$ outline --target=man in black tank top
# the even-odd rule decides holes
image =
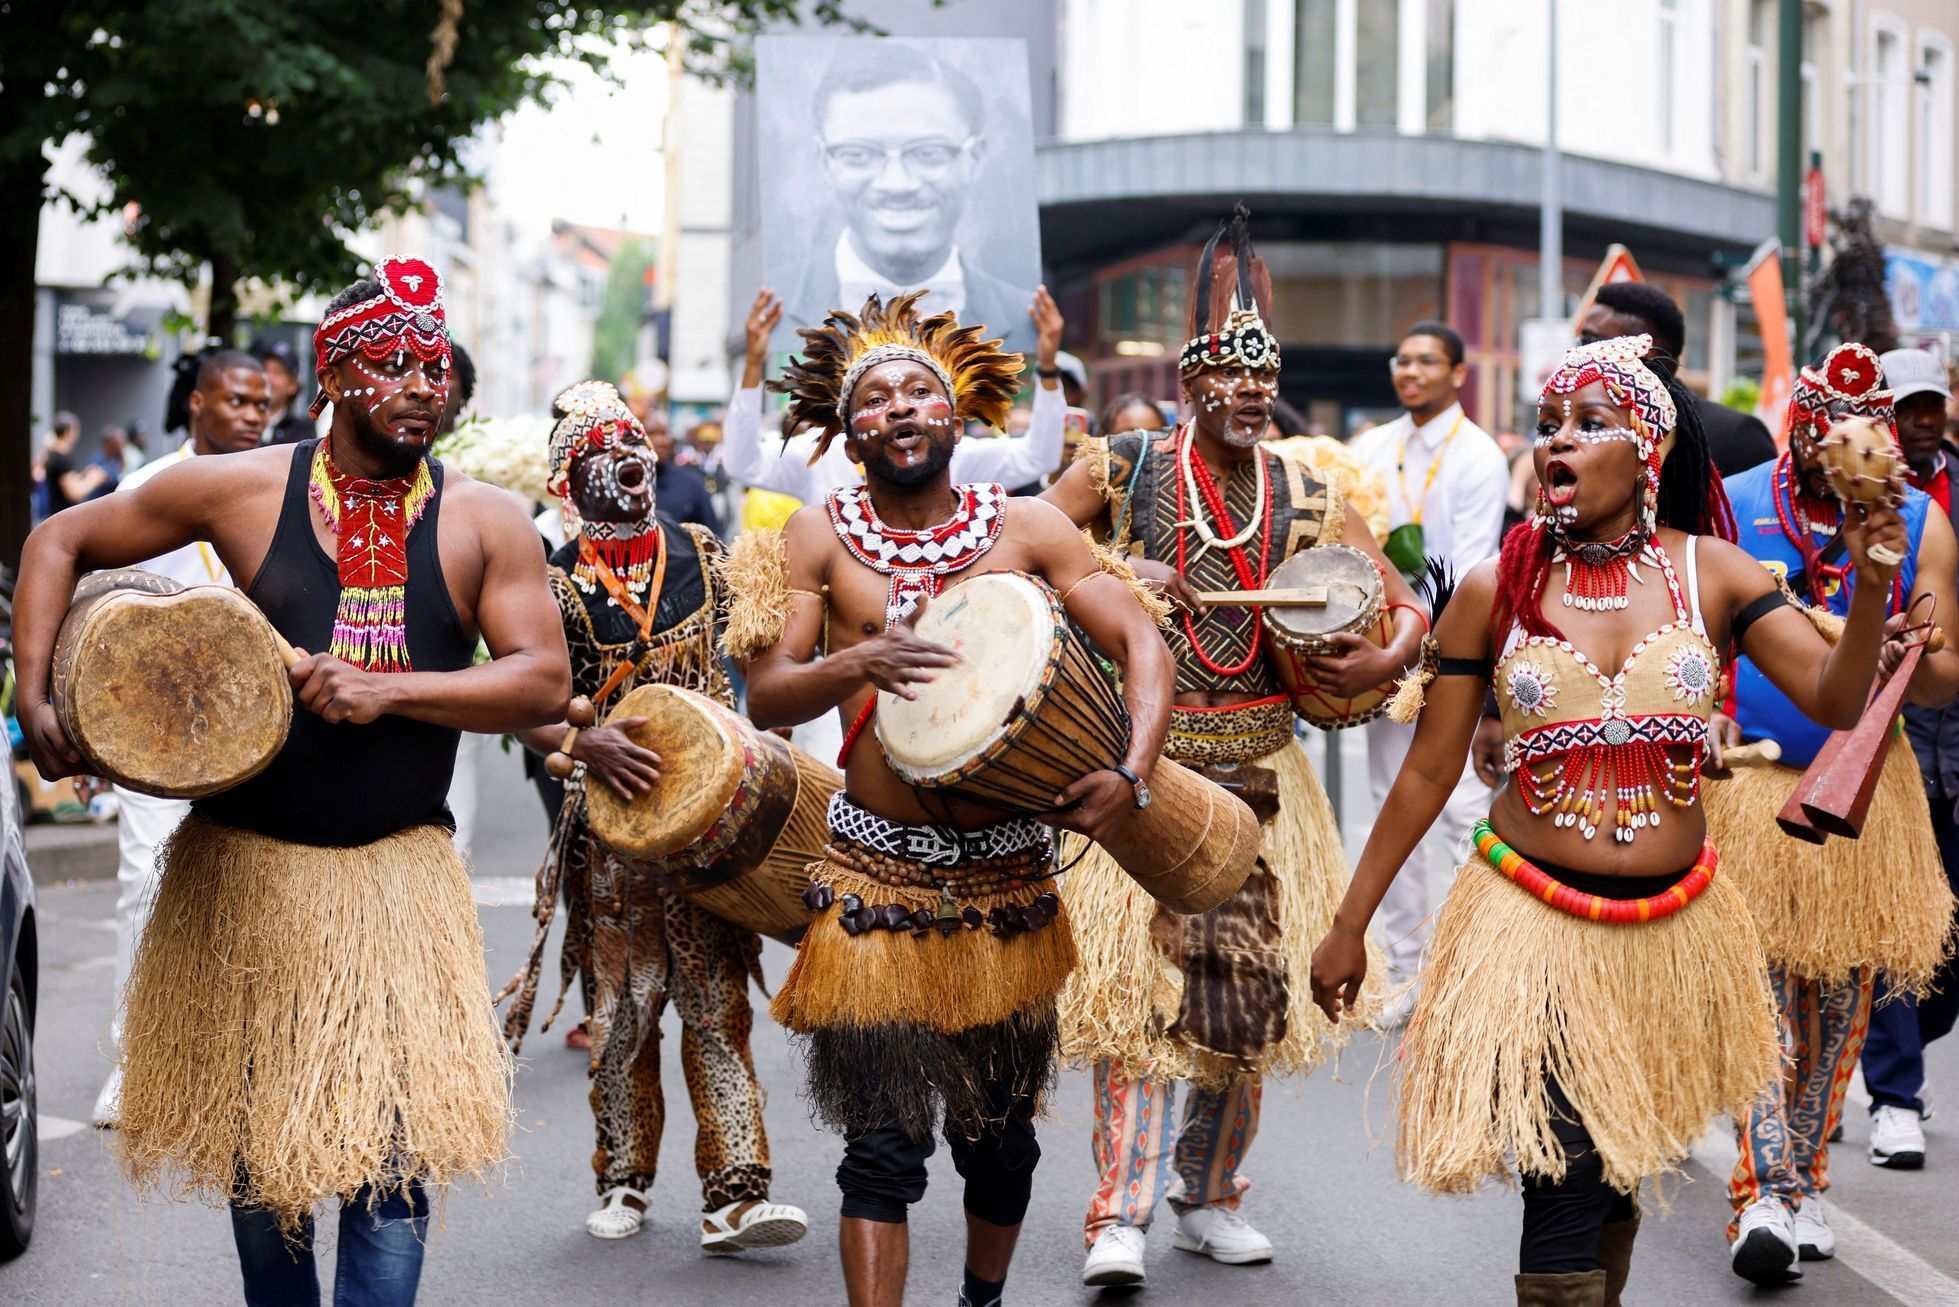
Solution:
[[[683,1021],[682,1065],[697,1126],[695,1159],[703,1194],[702,1248],[726,1254],[796,1242],[807,1230],[802,1209],[769,1201],[771,1172],[762,1101],[749,1046],[753,1018],[746,987],[760,976],[760,936],[665,888],[656,877],[618,857],[596,837],[588,814],[587,789],[602,784],[625,800],[656,808],[679,779],[662,780],[661,759],[629,734],[644,717],[579,730],[566,752],[563,724],[523,732],[522,741],[566,780],[566,794],[537,884],[537,931],[527,967],[504,991],[518,994],[504,1025],[515,1045],[529,1025],[546,942],[562,886],[568,909],[562,976],[577,970],[589,1002],[591,1098],[597,1133],[593,1164],[601,1207],[585,1219],[593,1237],[618,1240],[639,1232],[651,1199],[665,1114],[660,1088],[660,1019],[670,998]],[[572,656],[573,688],[605,713],[641,684],[674,685],[736,707],[717,643],[728,595],[716,568],[723,551],[712,531],[655,512],[655,462],[641,423],[610,384],[587,380],[560,394],[550,449],[551,487],[558,492],[575,537],[553,556],[549,580]]]
[[[420,260],[392,258],[335,298],[314,338],[323,406],[335,409],[325,439],[184,462],[132,491],[76,507],[29,537],[16,604],[21,712],[37,767],[51,778],[84,768],[48,697],[55,633],[81,571],[130,565],[203,539],[294,650],[290,679],[298,705],[285,746],[266,769],[235,789],[199,800],[166,849],[158,899],[128,987],[120,1141],[139,1181],[181,1180],[230,1204],[248,1302],[317,1303],[310,1211],[321,1193],[341,1196],[338,1286],[373,1304],[414,1302],[432,1185],[483,1172],[507,1155],[509,1063],[483,981],[480,929],[444,801],[459,731],[513,732],[562,719],[570,692],[567,657],[530,522],[506,494],[447,472],[427,455],[449,387],[450,348],[437,273]],[[493,658],[471,666],[479,632]]]

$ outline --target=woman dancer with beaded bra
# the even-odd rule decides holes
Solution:
[[[1743,1114],[1776,1077],[1780,1052],[1763,955],[1745,904],[1718,872],[1699,802],[1700,771],[1725,650],[1740,649],[1811,718],[1842,728],[1859,718],[1884,638],[1884,604],[1905,534],[1890,509],[1852,513],[1842,528],[1860,584],[1839,642],[1831,648],[1753,559],[1723,539],[1734,525],[1691,403],[1646,336],[1606,340],[1568,351],[1540,398],[1534,455],[1542,491],[1536,518],[1512,530],[1499,558],[1470,572],[1436,624],[1427,698],[1413,746],[1385,806],[1406,819],[1376,825],[1334,926],[1313,957],[1314,999],[1334,1017],[1354,1004],[1366,971],[1365,929],[1387,886],[1458,778],[1488,681],[1496,682],[1510,773],[1438,918],[1422,991],[1401,1047],[1399,1161],[1409,1179],[1438,1192],[1468,1192],[1517,1163],[1524,1203],[1517,1301],[1547,1307],[1616,1305],[1629,1271],[1640,1179],[1674,1168],[1715,1113]]]

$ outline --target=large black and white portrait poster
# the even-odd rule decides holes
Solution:
[[[844,36],[771,36],[757,40],[757,107],[765,282],[783,296],[785,309],[775,348],[797,349],[796,327],[818,324],[833,307],[857,311],[872,291],[885,298],[916,288],[930,291],[921,305],[928,313],[952,309],[962,324],[978,323],[1030,357],[1035,342],[1029,312],[1040,266],[1026,50],[1017,38],[895,39]]]

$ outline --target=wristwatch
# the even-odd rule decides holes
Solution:
[[[1134,792],[1134,807],[1139,810],[1148,808],[1151,802],[1151,794],[1147,783],[1134,771],[1124,764],[1119,763],[1110,768],[1133,786]]]

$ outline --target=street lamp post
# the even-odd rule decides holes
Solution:
[[[1805,337],[1802,265],[1801,192],[1803,175],[1801,63],[1802,59],[1804,0],[1780,0],[1778,46],[1778,146],[1777,169],[1778,225],[1787,307],[1793,347],[1799,350]]]
[[[1563,316],[1562,253],[1561,161],[1558,133],[1558,0],[1547,0],[1548,52],[1546,63],[1548,74],[1546,139],[1542,159],[1540,223],[1540,277],[1539,318],[1554,319]]]

